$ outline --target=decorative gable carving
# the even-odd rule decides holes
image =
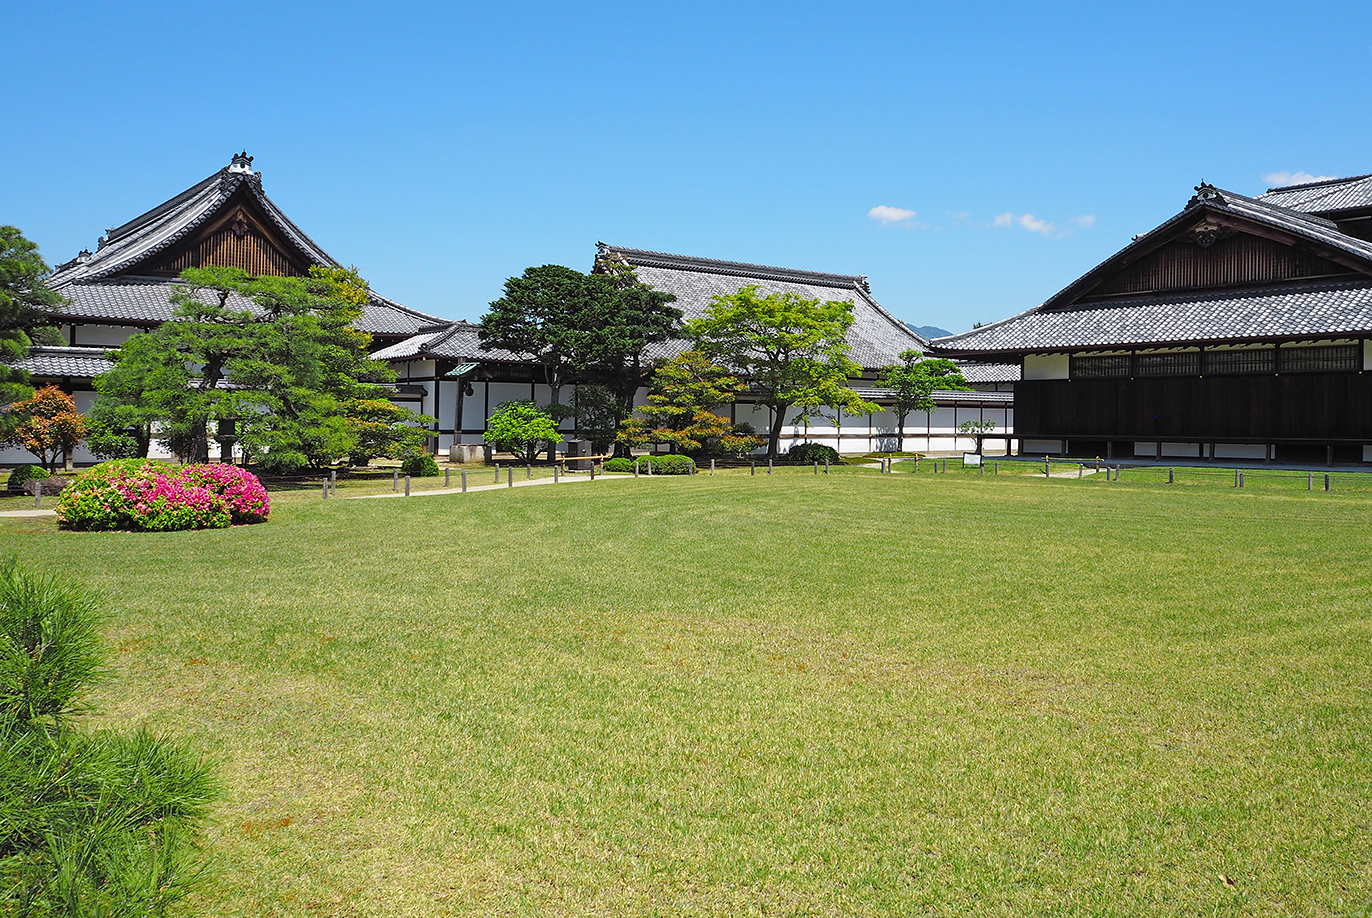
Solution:
[[[1259,284],[1352,274],[1348,268],[1294,246],[1243,232],[1211,221],[1202,221],[1172,240],[1108,276],[1080,299],[1092,299],[1096,297]]]
[[[198,233],[164,253],[152,263],[141,266],[131,273],[159,276],[175,276],[186,268],[216,266],[237,267],[253,275],[300,276],[307,274],[310,263],[283,240],[247,201],[241,199],[238,205],[230,207],[215,221],[201,228]]]

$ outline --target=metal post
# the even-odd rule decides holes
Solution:
[[[1327,472],[1324,476],[1324,489],[1327,493],[1330,489],[1330,476]]]
[[[464,468],[461,472],[461,488],[463,493],[467,492],[468,485],[467,478],[467,470]]]
[[[513,487],[513,465],[510,465],[507,469],[507,487]]]
[[[1313,472],[1308,473],[1307,487],[1307,491],[1313,491]]]
[[[819,465],[818,461],[814,461],[813,468],[814,466],[814,475],[818,477],[819,471]]]
[[[1239,478],[1240,472],[1235,468],[1234,474],[1235,478],[1234,479],[1234,486],[1237,487],[1239,486]]]
[[[35,482],[35,488],[34,492],[35,500],[35,509],[40,509],[41,511],[42,489],[41,480]]]
[[[1050,478],[1051,471],[1050,460],[1045,456],[1045,476]]]
[[[555,484],[559,482],[559,466],[554,462],[553,469],[553,476]]]
[[[594,482],[596,470],[594,461],[592,462],[590,468],[590,480]],[[650,466],[650,475],[651,473],[651,464]]]
[[[322,480],[322,499],[328,500],[329,496],[329,485],[328,478],[324,477]]]
[[[1120,465],[1115,468],[1115,481],[1118,483],[1121,469]]]
[[[451,481],[450,477],[451,473],[451,469],[445,469],[444,475],[445,481],[444,487],[446,489],[450,487]]]
[[[531,465],[526,464],[526,479],[532,479]]]
[[[1244,476],[1242,472],[1238,472],[1238,487],[1242,489],[1244,486]]]
[[[406,474],[405,479],[405,489],[404,493],[406,497],[409,497],[411,493],[411,476]]]
[[[942,469],[943,473],[947,474],[947,460],[946,457],[943,461],[943,467]]]
[[[710,466],[710,475],[714,477],[715,471],[715,464],[716,460],[712,458]]]
[[[1084,474],[1084,464],[1079,462],[1078,477],[1080,480]]]
[[[919,468],[919,457],[915,455],[914,460],[914,472],[918,474]]]
[[[495,463],[495,483],[498,484],[500,483],[500,475],[501,471],[499,463]]]
[[[827,476],[830,472],[829,460],[827,456],[824,462],[825,468],[825,473]]]
[[[1174,475],[1174,468],[1169,468],[1169,484],[1173,484],[1175,480]]]
[[[750,460],[750,474],[755,476],[756,472],[756,464],[755,460]]]
[[[768,470],[767,475],[771,475],[773,471],[773,460],[769,458],[768,461]]]
[[[638,460],[635,460],[633,466],[633,473],[634,477],[639,477],[639,464]]]
[[[647,462],[647,475],[652,478],[653,475],[653,464],[650,456]]]
[[[996,461],[993,466],[993,474],[998,476],[998,467],[999,463]]]
[[[337,470],[332,470],[330,474],[330,489],[332,496],[336,497],[337,483]]]
[[[393,471],[393,492],[398,491],[399,487],[399,479],[398,468]]]

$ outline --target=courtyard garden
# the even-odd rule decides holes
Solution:
[[[1372,573],[1367,535],[1372,493],[1276,478],[1238,489],[1219,472],[1123,471],[1122,479],[1047,477],[1024,464],[937,472],[896,462],[894,475],[858,467],[757,469],[400,499],[321,501],[319,481],[272,491],[269,523],[179,533],[68,533],[46,517],[0,519],[0,542],[24,564],[70,575],[101,590],[112,613],[103,631],[112,667],[90,727],[147,727],[184,738],[216,760],[224,787],[209,840],[216,876],[198,911],[218,915],[1327,915],[1372,914]],[[390,472],[341,483],[339,497],[389,491]]]

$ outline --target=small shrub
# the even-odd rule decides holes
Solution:
[[[604,472],[608,472],[625,473],[633,471],[634,465],[634,461],[628,458],[622,457],[616,457],[605,461],[602,466]]]
[[[29,464],[21,464],[12,471],[7,483],[7,490],[12,495],[31,494],[32,490],[26,487],[27,482],[46,479],[50,477],[48,472],[40,466]]]
[[[832,464],[838,463],[840,459],[839,453],[833,448],[823,444],[815,443],[803,443],[792,446],[782,458],[783,462],[794,464],[802,464],[809,465],[816,462],[823,463],[827,461]]]
[[[642,457],[638,460],[641,473],[647,473],[651,465],[651,475],[684,475],[693,474],[694,464],[690,457],[673,454]]]
[[[419,453],[408,457],[403,460],[400,468],[402,474],[414,477],[433,477],[439,475],[439,469],[433,456],[426,453]]]
[[[57,507],[59,525],[65,528],[94,531],[168,531],[226,527],[233,522],[252,523],[266,519],[270,504],[265,490],[255,475],[236,467],[202,465],[179,467],[147,460],[131,459],[101,463],[86,472],[64,491]]]

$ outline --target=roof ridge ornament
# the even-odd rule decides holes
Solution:
[[[253,156],[248,156],[245,150],[238,154],[234,155],[228,168],[230,172],[241,173],[249,175],[254,174],[251,165],[253,160]]]
[[[1215,203],[1223,205],[1227,203],[1217,187],[1203,181],[1193,188],[1196,193],[1187,203],[1187,209],[1203,203]]]

